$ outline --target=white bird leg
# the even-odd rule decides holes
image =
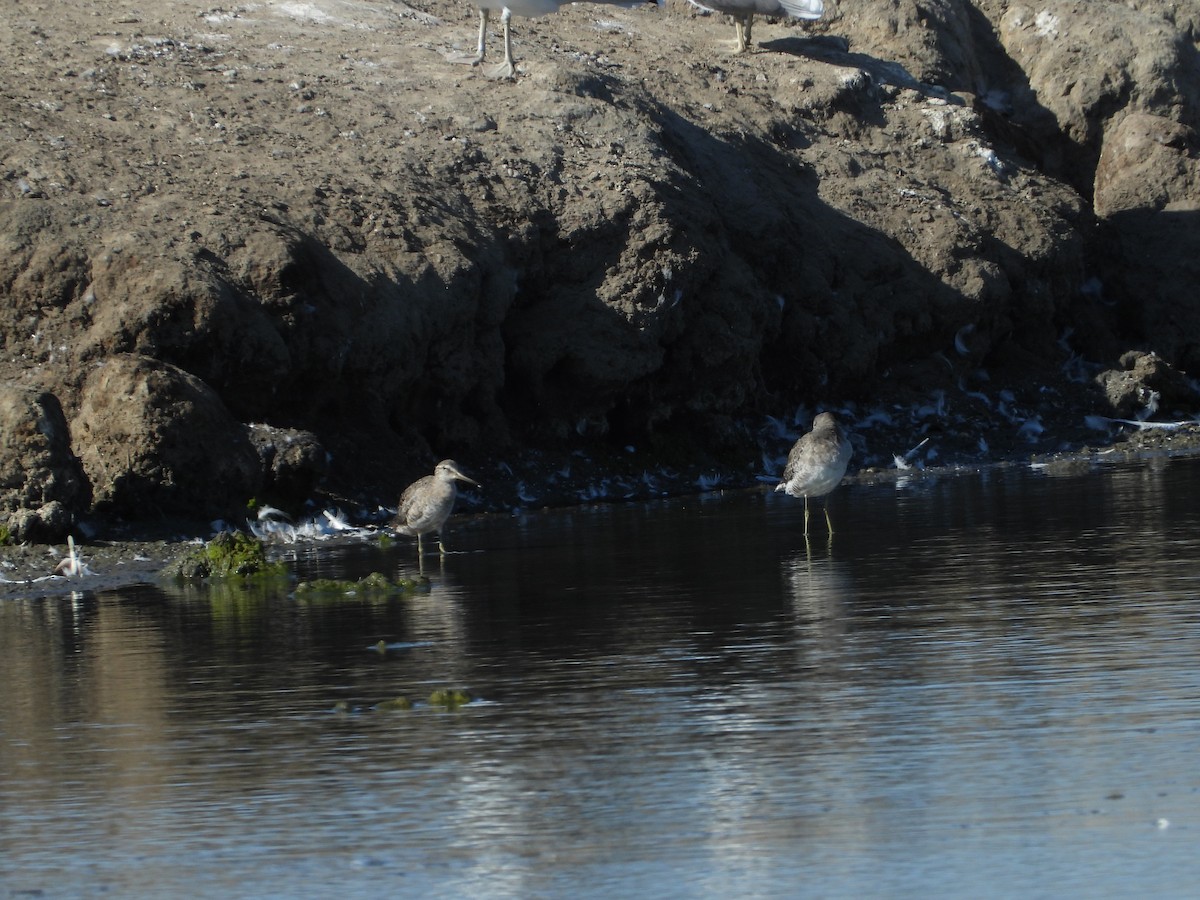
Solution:
[[[484,62],[486,55],[486,37],[489,20],[489,11],[480,7],[479,12],[479,28],[476,53],[472,55],[461,53],[448,54],[446,58],[451,62],[458,64],[468,64],[473,67],[479,66]]]
[[[742,16],[735,16],[735,28],[737,43],[736,52],[741,53],[747,52],[750,48],[753,13]]]
[[[480,24],[478,37],[477,52],[472,64],[477,65],[481,64],[484,60],[486,55],[486,34],[489,17],[489,10],[481,8],[479,11]]]
[[[506,6],[501,17],[503,24],[504,61],[488,72],[489,77],[499,80],[509,80],[515,78],[516,68],[513,60],[511,34],[511,24],[512,12]]]

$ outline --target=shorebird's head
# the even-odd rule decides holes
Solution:
[[[439,480],[450,483],[457,480],[476,486],[480,486],[476,481],[465,474],[459,469],[457,464],[452,460],[443,460],[436,465],[435,470],[435,475]]]

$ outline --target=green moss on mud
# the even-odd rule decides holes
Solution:
[[[377,711],[406,711],[412,709],[413,704],[409,699],[403,696],[400,696],[393,699],[381,702],[373,708]]]
[[[264,542],[242,532],[222,532],[198,550],[183,557],[175,562],[167,574],[181,580],[217,578],[276,577],[286,575],[286,566],[282,563],[268,561]]]
[[[434,690],[430,695],[428,701],[430,705],[450,710],[456,709],[471,702],[472,698],[469,693],[460,689],[447,688]]]

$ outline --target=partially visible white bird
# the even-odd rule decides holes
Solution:
[[[322,513],[328,524],[328,528],[335,532],[354,530],[340,510],[331,511],[325,509]]]
[[[89,576],[95,574],[86,564],[76,550],[73,536],[68,535],[68,556],[61,561],[55,568],[55,573],[68,578]]]
[[[257,511],[257,518],[261,521],[269,521],[292,522],[292,517],[284,511],[269,505],[261,505]]]
[[[752,22],[755,14],[763,16],[788,16],[811,20],[819,19],[824,13],[824,0],[702,0],[688,0],[694,5],[707,10],[727,14],[734,19],[738,53],[746,52],[750,49]]]
[[[398,533],[418,537],[418,554],[423,556],[423,534],[437,531],[440,554],[444,556],[446,552],[442,536],[442,530],[452,511],[457,495],[457,480],[479,487],[478,483],[460,471],[454,460],[444,460],[438,463],[433,474],[421,478],[405,489],[400,498],[395,523]]]
[[[812,430],[798,439],[790,451],[781,481],[774,490],[784,491],[791,496],[804,499],[804,533],[807,538],[809,530],[808,497],[824,497],[833,491],[843,479],[852,455],[852,446],[847,434],[831,412],[821,412],[814,420]],[[825,513],[829,533],[834,532],[826,504]]]
[[[511,19],[513,15],[535,18],[554,13],[569,4],[573,0],[474,0],[479,10],[480,24],[476,56],[468,60],[472,65],[482,65],[486,57],[486,35],[491,12],[500,12],[503,29],[504,58],[503,62],[485,71],[489,78],[503,80],[515,78],[516,68],[513,58],[511,35]],[[643,5],[650,0],[587,0],[589,2],[630,7]],[[807,2],[819,2],[819,0],[807,0]]]

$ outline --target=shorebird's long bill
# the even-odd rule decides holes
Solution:
[[[478,487],[480,486],[478,482],[466,475],[456,468],[451,468],[451,472],[456,479]]]

